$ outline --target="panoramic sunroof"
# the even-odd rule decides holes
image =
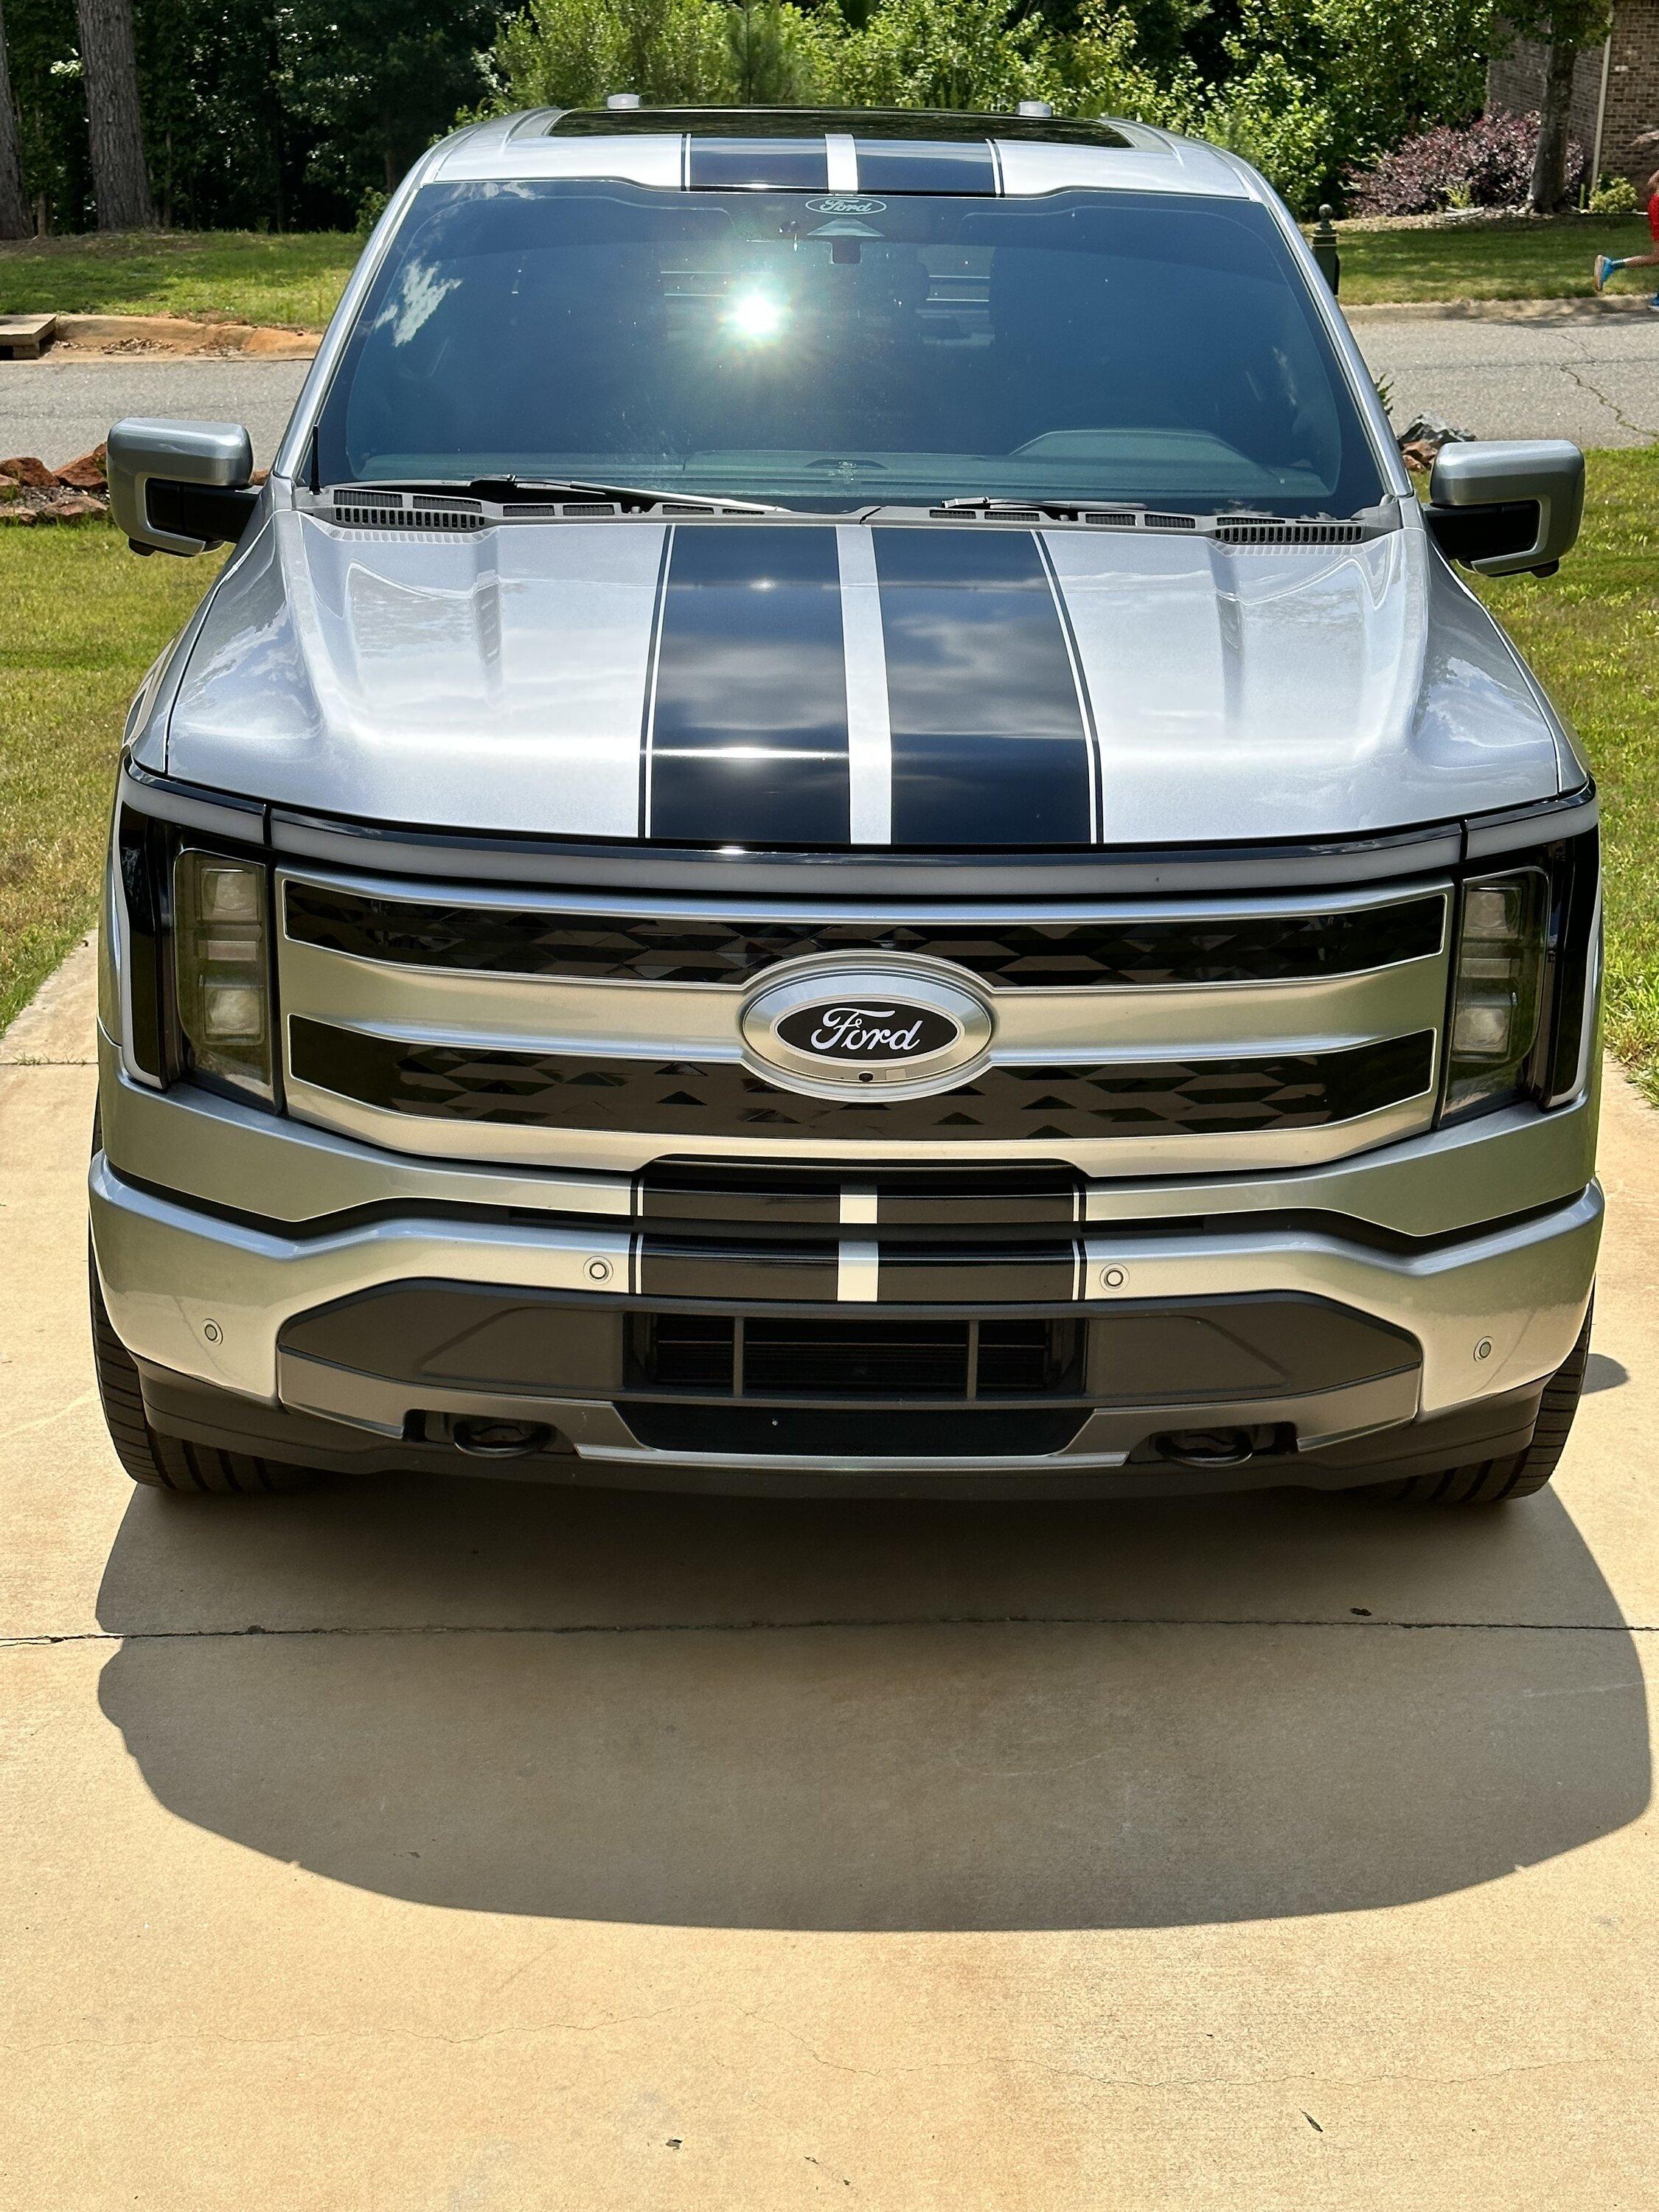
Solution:
[[[939,143],[982,143],[988,138],[1122,149],[1131,143],[1102,120],[926,110],[696,108],[566,110],[547,125],[547,135],[582,136],[691,134],[750,139],[778,137],[798,139],[825,133],[851,134],[860,138],[918,139]]]

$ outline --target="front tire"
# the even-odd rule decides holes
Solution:
[[[1566,1443],[1582,1393],[1590,1343],[1593,1302],[1578,1339],[1566,1361],[1544,1388],[1532,1443],[1522,1454],[1412,1477],[1380,1487],[1379,1495],[1394,1502],[1443,1505],[1495,1504],[1534,1495],[1549,1485]]]
[[[112,1328],[89,1249],[88,1266],[92,1343],[100,1399],[112,1443],[124,1471],[137,1485],[177,1494],[250,1496],[293,1492],[313,1487],[319,1477],[311,1470],[161,1435],[150,1427],[145,1416],[138,1369]]]

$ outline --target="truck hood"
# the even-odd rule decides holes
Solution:
[[[466,830],[770,847],[1078,847],[1357,836],[1550,798],[1577,775],[1564,733],[1502,632],[1413,527],[1350,546],[1231,548],[1200,534],[967,526],[525,521],[450,538],[362,532],[278,511],[216,586],[164,723],[140,740],[140,762],[197,784],[349,818]]]

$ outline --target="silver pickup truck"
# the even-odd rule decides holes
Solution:
[[[283,1489],[326,1470],[501,1472],[557,1482],[912,1496],[1122,1496],[1297,1485],[1458,1503],[1519,1498],[1549,1480],[1580,1392],[1602,1205],[1594,1171],[1600,918],[1596,798],[1570,732],[1455,568],[1549,573],[1578,530],[1583,459],[1558,443],[1448,447],[1420,504],[1332,292],[1282,204],[1238,159],[1137,124],[929,113],[647,110],[623,96],[601,111],[525,112],[461,131],[417,163],[367,246],[263,485],[236,425],[126,421],[109,441],[114,511],[139,553],[234,550],[132,704],[116,793],[101,949],[100,1118],[90,1173],[94,1346],[112,1437],[134,1480],[181,1491]]]

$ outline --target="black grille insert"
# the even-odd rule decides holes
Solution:
[[[921,954],[952,962],[999,988],[1064,989],[1296,981],[1350,974],[1439,952],[1447,901],[1438,893],[1381,906],[1329,913],[1152,921],[838,922],[565,914],[385,896],[292,882],[286,886],[286,932],[292,940],[384,963],[450,970],[599,981],[743,985],[778,961],[843,952]]]
[[[629,1316],[628,1388],[670,1393],[698,1391],[730,1398],[805,1401],[851,1398],[883,1402],[924,1398],[971,1404],[975,1400],[1075,1396],[1082,1389],[1085,1328],[1079,1321],[1044,1318],[960,1320],[911,1317],[889,1311],[880,1321],[651,1312]]]
[[[1141,1135],[1231,1134],[1311,1128],[1352,1119],[1419,1095],[1431,1080],[1435,1040],[1429,1031],[1322,1054],[1074,1067],[994,1066],[955,1090],[931,1098],[890,1101],[812,1099],[776,1088],[738,1065],[560,1056],[492,1047],[421,1044],[346,1030],[295,1015],[289,1025],[293,1077],[373,1107],[409,1115],[557,1130],[620,1130],[666,1137],[787,1136],[800,1133],[877,1139],[1070,1142]]]

